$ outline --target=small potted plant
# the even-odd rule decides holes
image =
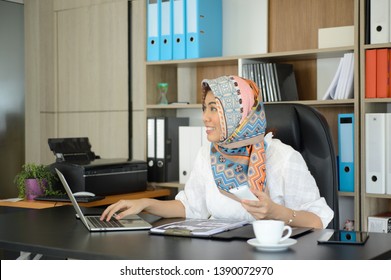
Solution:
[[[53,172],[50,171],[46,166],[41,164],[27,163],[22,166],[22,170],[16,175],[14,181],[19,191],[18,198],[25,198],[28,200],[33,200],[37,196],[45,194],[49,194],[53,192],[52,190],[52,186],[55,180],[57,179]]]

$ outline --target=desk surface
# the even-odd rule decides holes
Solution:
[[[297,243],[284,252],[259,252],[242,240],[224,241],[208,239],[168,236],[150,235],[148,231],[138,231],[91,233],[85,228],[81,221],[76,219],[74,209],[69,206],[42,209],[25,209],[21,211],[0,211],[0,229],[0,248],[7,250],[32,252],[54,257],[63,258],[90,259],[150,259],[154,260],[167,259],[185,260],[196,259],[214,259],[218,260],[229,259],[297,259],[301,260],[318,259],[391,259],[391,234],[371,233],[369,238],[365,245],[361,246],[349,245],[317,245],[317,238],[326,230],[316,230],[308,234],[299,237]],[[144,217],[151,222],[156,224],[156,217],[145,215]]]
[[[150,198],[154,198],[168,196],[170,195],[170,190],[166,189],[157,189],[154,190],[139,192],[106,196],[104,199],[96,201],[85,203],[78,203],[84,207],[92,207],[108,205],[116,202],[122,199],[129,199]],[[5,201],[0,201],[0,206],[14,207],[29,208],[38,209],[49,208],[66,205],[70,205],[70,202],[63,202],[41,201],[33,201],[23,200],[15,202]]]

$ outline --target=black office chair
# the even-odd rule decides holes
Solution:
[[[312,107],[301,104],[285,104],[277,103],[275,104],[265,104],[265,108],[267,123],[267,128],[273,131],[274,137],[291,146],[296,150],[301,153],[310,171],[317,183],[321,196],[324,197],[329,206],[334,212],[334,217],[328,227],[329,228],[339,229],[339,212],[337,186],[337,172],[335,151],[327,121],[321,113]]]

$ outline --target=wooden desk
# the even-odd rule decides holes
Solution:
[[[87,207],[92,207],[108,205],[117,202],[118,200],[125,199],[153,198],[168,196],[170,195],[170,189],[157,189],[148,191],[114,195],[108,196],[101,200],[85,203],[79,203],[80,206]],[[35,201],[24,200],[16,202],[4,201],[0,201],[0,206],[17,207],[23,208],[40,209],[48,208],[66,205],[70,204],[70,202],[63,202],[41,201]]]

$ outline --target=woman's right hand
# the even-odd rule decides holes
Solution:
[[[119,219],[131,214],[137,214],[144,210],[148,205],[147,199],[138,199],[136,200],[120,200],[117,202],[107,207],[102,214],[100,218],[100,220],[104,220],[109,221],[114,215],[114,218]]]

